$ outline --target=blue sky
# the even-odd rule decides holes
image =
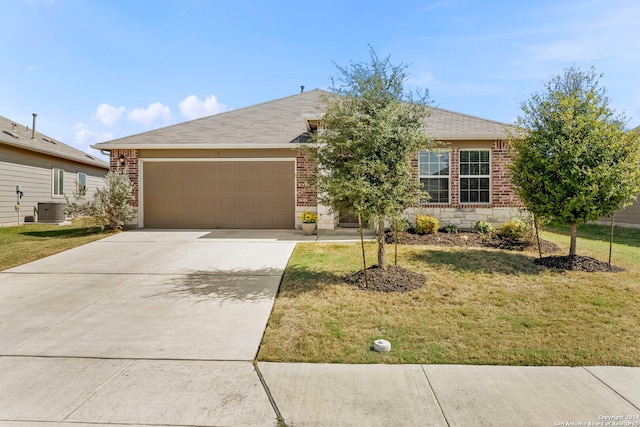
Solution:
[[[370,44],[381,58],[390,55],[392,64],[408,63],[408,88],[428,89],[435,106],[510,124],[521,113],[520,103],[542,88],[544,82],[573,64],[585,70],[592,66],[605,75],[600,82],[607,88],[612,107],[629,117],[629,128],[640,125],[640,5],[637,0],[540,0],[535,2],[451,0],[325,1],[317,2],[238,0],[1,0],[3,20],[0,30],[0,51],[3,60],[0,82],[0,115],[29,126],[36,111],[39,131],[91,153],[88,145],[299,93],[301,87],[327,89],[338,65],[367,61]]]

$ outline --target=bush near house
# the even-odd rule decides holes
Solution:
[[[479,221],[475,223],[474,228],[474,232],[478,233],[479,234],[486,235],[494,232],[495,231],[495,227],[491,224],[485,221]]]
[[[421,234],[435,234],[438,232],[439,224],[439,219],[426,215],[416,215],[416,222],[415,229],[416,233]]]
[[[515,240],[524,238],[528,232],[528,228],[524,222],[518,221],[509,221],[503,225],[500,229],[500,235],[502,238],[513,239]]]

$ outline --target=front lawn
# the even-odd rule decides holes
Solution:
[[[42,258],[50,255],[106,237],[110,232],[101,232],[99,227],[95,227],[91,221],[87,219],[73,220],[71,225],[63,226],[48,224],[31,224],[15,227],[8,227],[0,228],[0,271]]]
[[[613,263],[628,270],[620,273],[592,273],[552,271],[533,264],[537,252],[518,252],[484,248],[447,248],[432,246],[399,246],[399,265],[428,276],[423,288],[406,293],[374,293],[359,290],[344,283],[341,277],[362,268],[359,244],[299,243],[286,270],[258,357],[262,361],[360,363],[416,363],[518,365],[607,365],[640,366],[640,235],[626,232],[624,244],[614,244]],[[601,239],[602,229],[596,227],[597,233],[579,228],[578,253],[607,261],[609,244]],[[545,232],[542,237],[562,246],[562,255],[567,254],[568,240],[563,229],[554,228],[552,232]],[[393,347],[391,353],[381,354],[372,350],[373,341],[379,338],[389,339]],[[368,261],[375,262],[375,244],[368,244]],[[388,245],[388,261],[393,262],[393,247]]]

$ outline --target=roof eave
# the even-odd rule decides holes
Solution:
[[[298,143],[211,143],[187,143],[183,144],[179,143],[140,143],[132,144],[112,143],[106,142],[97,144],[91,145],[92,148],[100,150],[135,149],[295,149],[301,145]]]
[[[97,159],[91,159],[87,157],[87,159],[81,159],[77,157],[63,153],[58,152],[54,150],[49,150],[24,144],[19,142],[15,142],[2,139],[0,143],[26,150],[43,154],[49,155],[55,157],[73,161],[75,162],[89,165],[105,169],[110,169],[108,163]]]
[[[482,140],[505,140],[510,138],[510,136],[506,134],[466,134],[443,133],[441,134],[431,135],[434,139],[444,141],[459,141]]]

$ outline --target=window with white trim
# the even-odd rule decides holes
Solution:
[[[450,204],[450,152],[442,150],[435,150],[433,151],[421,151],[419,154],[419,177],[422,189],[430,194],[431,198],[421,203],[446,204]]]
[[[80,172],[77,173],[77,178],[76,182],[78,195],[84,195],[86,194],[87,186],[87,177],[86,173]]]
[[[64,169],[54,168],[53,171],[53,196],[64,196]]]
[[[490,203],[490,150],[460,150],[459,175],[460,203],[465,204],[467,203],[486,204]]]

